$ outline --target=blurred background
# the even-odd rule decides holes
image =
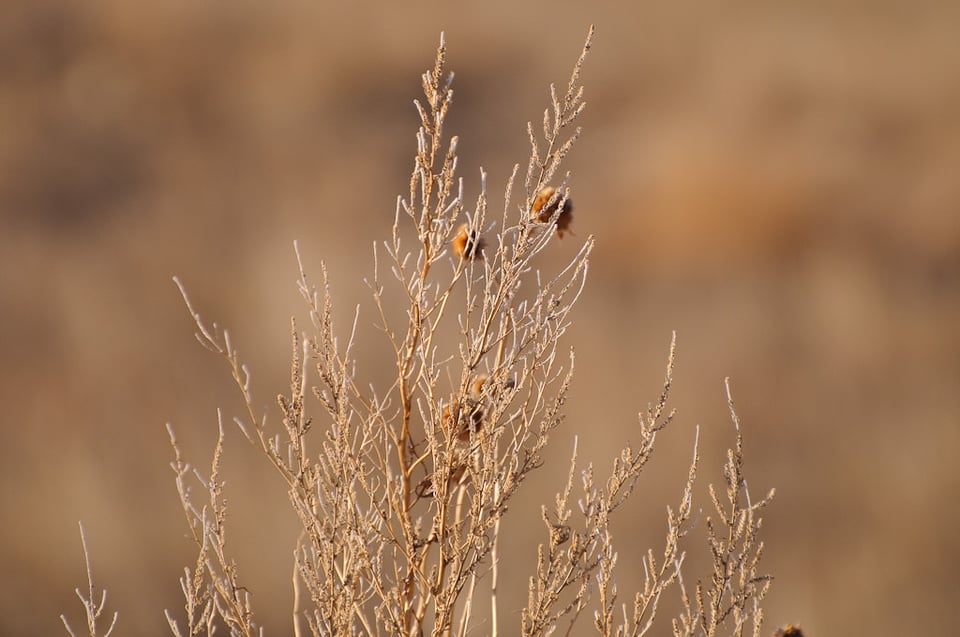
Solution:
[[[448,132],[458,134],[468,201],[475,198],[484,166],[495,208],[512,164],[527,162],[526,121],[540,122],[550,82],[565,85],[590,23],[598,27],[585,70],[584,134],[570,158],[575,236],[553,244],[541,264],[548,269],[572,257],[585,237],[597,236],[588,286],[566,341],[577,350],[577,374],[564,426],[553,438],[554,469],[542,472],[507,523],[515,529],[503,551],[533,572],[539,502],[551,501],[578,433],[582,458],[605,476],[611,455],[633,436],[637,413],[658,396],[672,329],[680,340],[672,404],[679,410],[631,504],[617,519],[621,593],[627,602],[638,584],[641,553],[662,546],[666,504],[679,498],[697,424],[701,427],[700,507],[733,439],[722,380],[730,375],[746,439],[747,478],[755,496],[778,488],[765,520],[765,568],[777,577],[766,603],[767,628],[798,621],[809,636],[951,634],[959,596],[960,516],[958,512],[960,423],[960,9],[951,2],[656,2],[448,3],[198,2],[6,0],[0,25],[0,382],[4,441],[0,451],[0,635],[59,634],[60,612],[83,624],[74,588],[85,584],[77,520],[85,525],[98,585],[106,586],[123,634],[168,635],[162,608],[183,614],[177,579],[194,558],[173,483],[165,421],[173,423],[192,462],[206,468],[216,435],[216,408],[237,416],[243,407],[222,362],[199,346],[171,276],[180,275],[203,317],[229,327],[265,408],[287,387],[290,315],[304,316],[296,291],[295,238],[315,279],[326,262],[344,336],[359,304],[361,373],[377,379],[390,371],[367,289],[373,242],[387,238],[397,195],[407,190],[418,118],[412,104],[443,29],[457,79]],[[281,483],[232,428],[226,461],[232,549],[269,635],[289,631],[291,546],[297,535]],[[525,600],[525,575],[504,583],[503,614],[516,619]],[[688,581],[705,575],[700,544],[693,544]]]

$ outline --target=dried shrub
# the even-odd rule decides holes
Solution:
[[[620,601],[615,575],[617,560],[610,529],[611,515],[626,504],[674,412],[668,408],[676,344],[672,339],[662,394],[640,417],[637,439],[623,449],[600,478],[593,466],[580,467],[575,449],[554,503],[541,509],[545,538],[531,562],[527,602],[519,614],[502,612],[496,586],[502,576],[516,577],[522,565],[500,563],[501,522],[531,472],[542,470],[551,433],[560,425],[574,369],[574,355],[560,345],[585,282],[594,241],[589,236],[566,266],[544,273],[534,259],[570,228],[569,174],[558,173],[581,131],[575,124],[585,105],[579,77],[593,37],[592,27],[565,90],[552,87],[540,132],[528,124],[531,155],[518,193],[519,164],[507,181],[500,217],[490,214],[485,174],[481,173],[479,196],[468,205],[457,170],[457,137],[445,138],[444,127],[453,94],[442,37],[434,67],[423,74],[424,100],[415,103],[421,121],[408,194],[398,198],[391,236],[375,250],[371,289],[395,374],[389,387],[373,388],[362,378],[352,354],[356,323],[344,342],[336,336],[326,268],[317,287],[300,265],[299,288],[311,319],[305,330],[292,319],[290,391],[277,397],[278,419],[257,412],[250,376],[227,332],[205,322],[177,281],[202,344],[224,360],[246,404],[246,414],[235,422],[280,476],[302,531],[293,552],[294,635],[465,635],[469,633],[546,635],[584,625],[583,610],[593,607],[592,625],[599,635],[644,635],[653,630],[663,594],[675,585],[682,611],[671,621],[674,635],[742,634],[749,627],[758,636],[763,617],[761,603],[771,579],[759,570],[761,514],[773,493],[754,503],[745,485],[740,424],[729,400],[737,440],[724,469],[725,491],[709,490],[715,512],[704,521],[714,572],[688,587],[683,576],[684,540],[694,527],[693,491],[699,459],[698,441],[676,507],[668,507],[666,541],[643,557],[643,587],[629,604]],[[185,611],[165,613],[173,635],[213,634],[218,628],[232,635],[261,635],[248,589],[226,547],[226,505],[221,469],[225,425],[222,418],[208,475],[191,469],[170,426],[176,485],[198,557],[181,578]],[[92,576],[85,604],[92,636],[103,605],[94,606]],[[406,305],[401,314],[384,299],[387,286],[399,287]],[[489,595],[489,618],[474,613],[480,595]],[[202,505],[192,496],[190,484],[199,484],[208,501]]]

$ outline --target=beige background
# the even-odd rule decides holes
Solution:
[[[951,634],[958,594],[957,454],[960,430],[960,13],[952,2],[577,3],[360,3],[348,10],[319,2],[168,2],[7,0],[0,23],[0,393],[4,441],[0,453],[0,634],[57,634],[61,611],[81,622],[73,588],[84,583],[76,522],[84,521],[99,583],[110,588],[110,608],[121,610],[121,634],[165,634],[162,608],[181,609],[177,578],[192,558],[172,481],[164,422],[173,421],[192,460],[205,467],[215,436],[216,406],[232,417],[242,407],[221,364],[198,345],[170,276],[180,275],[206,318],[228,325],[254,373],[256,395],[266,404],[286,386],[289,315],[298,313],[292,240],[298,239],[312,273],[327,262],[343,331],[361,304],[361,370],[376,380],[389,371],[366,289],[372,242],[386,237],[396,196],[407,188],[417,118],[411,103],[444,29],[457,92],[448,130],[458,134],[468,198],[475,197],[481,165],[496,197],[513,162],[526,162],[525,121],[539,121],[550,81],[564,84],[590,22],[599,28],[586,75],[585,135],[570,159],[577,236],[551,247],[544,268],[570,257],[589,233],[598,237],[589,284],[567,342],[577,347],[578,369],[566,423],[553,442],[556,465],[536,478],[529,500],[515,507],[508,551],[530,572],[538,506],[555,489],[576,433],[584,459],[601,463],[631,436],[637,411],[657,395],[671,330],[678,330],[680,346],[674,400],[678,415],[629,509],[618,520],[622,593],[629,597],[643,549],[662,541],[664,504],[678,498],[696,424],[702,425],[701,507],[732,437],[721,381],[731,375],[746,435],[748,479],[755,493],[779,489],[765,521],[765,565],[777,578],[767,602],[768,626],[799,621],[810,636]],[[295,533],[279,481],[231,429],[226,463],[234,549],[268,635],[288,632],[290,547]],[[513,618],[524,599],[524,574],[505,587],[504,615]]]

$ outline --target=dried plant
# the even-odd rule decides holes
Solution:
[[[95,590],[89,552],[83,527],[82,522],[79,527],[87,577],[87,591],[86,596],[78,587],[75,591],[84,608],[87,624],[88,634],[92,637],[100,637],[97,625],[105,609],[107,597],[106,589],[101,592],[99,601],[95,601],[97,597]],[[110,637],[116,625],[119,614],[115,612],[108,627],[101,637]],[[61,619],[67,631],[72,637],[77,637],[65,615],[60,615]]]
[[[713,573],[709,584],[698,581],[695,590],[695,600],[691,600],[680,576],[683,612],[674,622],[674,635],[716,635],[725,626],[731,626],[731,634],[740,637],[752,622],[752,636],[759,637],[763,618],[761,603],[773,578],[758,571],[763,548],[759,535],[762,524],[761,512],[774,497],[775,492],[772,488],[765,497],[756,503],[752,501],[743,472],[743,441],[739,418],[735,411],[728,378],[726,388],[729,409],[736,432],[736,443],[734,449],[728,450],[723,472],[726,484],[725,499],[719,497],[713,485],[709,485],[709,492],[719,524],[709,515],[706,520],[708,543],[712,557]]]
[[[689,595],[683,583],[684,539],[694,526],[693,492],[699,458],[698,433],[689,470],[676,507],[667,509],[666,543],[643,557],[643,586],[629,606],[619,601],[610,515],[625,505],[654,451],[657,437],[674,419],[668,405],[676,347],[675,335],[671,343],[663,392],[641,416],[636,441],[624,448],[602,479],[592,466],[578,467],[576,447],[556,502],[541,510],[546,537],[531,564],[527,602],[520,612],[502,613],[497,584],[508,565],[500,562],[501,522],[530,473],[544,468],[544,451],[562,420],[575,357],[560,345],[584,285],[594,241],[588,236],[567,265],[552,273],[542,271],[535,258],[571,229],[570,175],[559,172],[581,129],[574,124],[585,106],[580,75],[593,35],[592,27],[564,91],[552,87],[541,130],[527,125],[531,152],[521,192],[515,193],[519,164],[506,183],[502,212],[495,220],[489,210],[486,176],[481,170],[478,197],[469,205],[457,169],[457,137],[446,138],[444,128],[453,93],[442,36],[434,67],[423,75],[424,100],[415,102],[420,122],[408,193],[398,198],[391,236],[374,250],[374,272],[369,284],[394,371],[392,385],[374,389],[364,379],[352,354],[359,317],[344,340],[336,336],[326,267],[318,287],[308,277],[297,249],[299,289],[309,311],[310,327],[303,329],[292,319],[290,389],[278,398],[279,416],[273,419],[258,411],[249,374],[227,332],[204,322],[177,280],[203,345],[224,359],[245,401],[246,414],[235,422],[281,477],[302,531],[293,552],[294,635],[435,635],[498,634],[550,635],[561,629],[569,634],[588,608],[593,608],[593,628],[601,635],[645,635],[653,628],[664,592],[675,583],[684,611],[672,622],[675,635],[715,635],[723,626],[739,636],[750,620],[758,632],[769,578],[759,573],[761,510],[771,497],[753,504],[746,489],[739,422],[730,404],[738,439],[725,467],[726,501],[710,490],[718,521],[705,520],[715,573]],[[227,549],[221,461],[225,426],[222,417],[209,475],[190,469],[170,426],[176,484],[198,556],[181,579],[185,613],[166,612],[171,632],[178,637],[225,630],[232,635],[261,635],[248,589]],[[387,286],[401,290],[402,308],[388,301]],[[193,498],[190,485],[199,485],[209,501],[200,506]],[[479,617],[478,601],[486,594],[490,616]]]

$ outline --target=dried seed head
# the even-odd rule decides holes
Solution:
[[[475,231],[470,230],[468,224],[463,224],[459,229],[458,233],[452,241],[454,251],[458,257],[470,259],[482,258],[482,252],[486,244],[484,239]]]
[[[483,409],[478,400],[474,399],[468,399],[461,405],[460,400],[454,399],[451,403],[445,406],[442,413],[443,429],[456,437],[461,441],[469,440],[472,430],[475,434],[481,431],[483,421]]]
[[[467,469],[467,463],[458,458],[455,463],[450,469],[447,481],[447,485],[452,485],[465,484],[468,478]],[[415,488],[415,492],[418,498],[428,497],[432,498],[437,495],[433,476],[427,476],[419,482]],[[441,479],[440,484],[444,481]]]
[[[551,186],[546,186],[539,192],[532,205],[532,218],[541,223],[548,223],[556,212],[563,197]],[[563,206],[557,219],[557,236],[562,239],[565,232],[570,232],[569,228],[572,221],[573,206],[571,198],[563,200]]]
[[[773,637],[804,637],[799,626],[795,626],[791,624],[789,624],[784,627],[779,628],[775,633]]]
[[[552,547],[558,547],[566,542],[571,537],[571,527],[567,525],[559,524],[550,526],[550,542]]]
[[[488,380],[490,380],[487,374],[480,374],[474,380],[471,386],[471,397],[477,399],[482,398],[485,388],[487,392],[487,398],[495,401],[501,398],[504,391],[516,388],[516,383],[513,378],[509,378],[493,387],[488,386]]]
[[[472,385],[472,395],[477,398],[481,396],[484,385],[489,377],[485,374],[481,374],[477,376]]]
[[[482,431],[486,414],[484,407],[489,405],[490,400],[496,401],[498,390],[487,388],[488,395],[484,397],[484,391],[489,379],[488,374],[478,374],[470,384],[468,395],[462,401],[458,398],[453,398],[448,404],[443,407],[441,422],[442,429],[447,435],[456,436],[461,442],[469,440],[471,433],[478,434]],[[512,389],[516,386],[513,380],[509,379],[498,389]]]

